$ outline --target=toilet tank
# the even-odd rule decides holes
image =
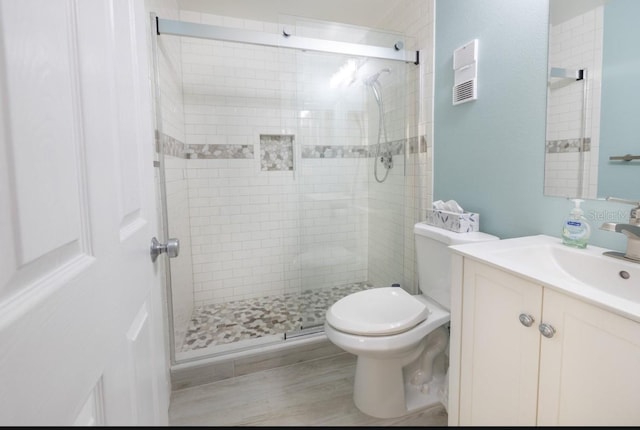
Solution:
[[[435,301],[446,309],[450,311],[451,269],[451,252],[448,246],[491,240],[500,240],[495,236],[481,232],[457,233],[421,222],[414,225],[414,231],[419,288],[422,294]]]

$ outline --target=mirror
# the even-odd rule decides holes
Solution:
[[[640,98],[640,27],[636,21],[640,13],[640,0],[549,0],[549,34],[547,102],[547,118],[545,152],[544,194],[548,196],[575,197],[591,199],[611,196],[640,201]]]

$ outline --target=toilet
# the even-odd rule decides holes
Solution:
[[[374,288],[353,293],[337,301],[327,310],[324,328],[327,338],[338,347],[357,356],[354,390],[354,403],[364,414],[379,418],[390,418],[399,417],[442,402],[446,408],[448,393],[448,352],[450,311],[451,255],[448,246],[482,241],[495,240],[500,238],[481,232],[457,233],[420,222],[414,226],[419,287],[422,293],[414,296],[397,286]]]

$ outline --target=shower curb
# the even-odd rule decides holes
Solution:
[[[330,342],[324,332],[307,338],[293,339],[269,348],[257,348],[241,353],[204,359],[172,366],[170,370],[171,376],[172,391],[180,390],[265,370],[318,359],[325,358],[345,352]]]

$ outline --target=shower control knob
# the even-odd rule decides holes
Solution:
[[[180,249],[179,239],[172,238],[167,240],[167,243],[161,244],[154,236],[151,241],[150,253],[152,262],[155,262],[158,256],[163,253],[167,253],[168,258],[176,258],[179,254],[179,247]]]
[[[526,327],[530,327],[534,322],[535,321],[533,317],[531,315],[525,314],[524,313],[519,315],[519,319],[523,326],[524,325]]]
[[[548,324],[544,323],[539,325],[539,330],[542,335],[548,338],[552,338],[555,335],[556,331],[554,327]]]

